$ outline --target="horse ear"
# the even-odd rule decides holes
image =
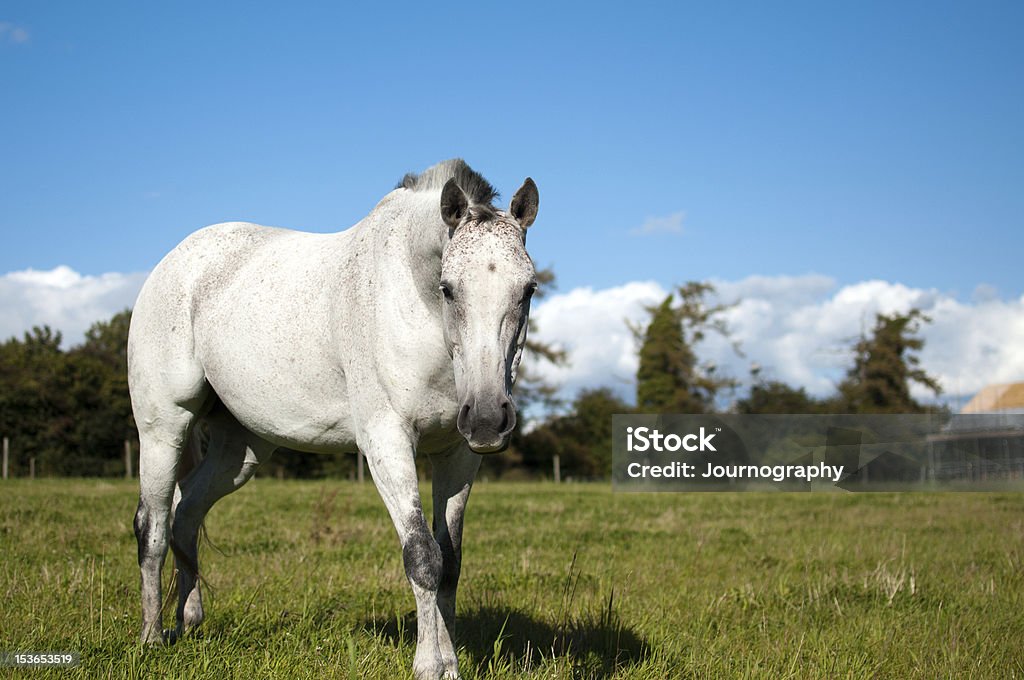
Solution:
[[[452,229],[457,228],[467,213],[468,209],[468,201],[464,193],[454,178],[450,178],[443,188],[441,195],[440,206],[440,210],[443,221]]]
[[[522,186],[515,194],[510,205],[510,212],[524,229],[530,227],[533,223],[537,215],[539,202],[539,196],[537,187],[532,178],[527,177]]]

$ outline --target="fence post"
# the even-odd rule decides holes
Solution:
[[[9,445],[9,439],[5,436],[2,440],[2,480],[8,480]]]
[[[553,455],[553,470],[554,480],[555,484],[560,483],[561,479],[560,472],[560,457],[557,453]]]
[[[364,480],[364,457],[361,450],[357,450],[357,481],[362,484]]]
[[[131,444],[129,439],[125,439],[124,442],[125,470],[125,478],[130,480],[133,476],[132,463],[132,453]]]

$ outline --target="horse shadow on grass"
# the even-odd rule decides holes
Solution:
[[[557,658],[589,678],[602,679],[611,677],[618,671],[641,664],[651,656],[651,648],[644,638],[623,624],[611,613],[567,621],[554,625],[519,611],[485,606],[458,613],[454,645],[467,653],[473,666],[482,670],[495,667],[523,670],[535,668],[545,659]],[[416,616],[414,611],[401,617],[375,618],[364,621],[363,629],[394,644],[416,645]]]

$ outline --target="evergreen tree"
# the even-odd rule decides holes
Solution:
[[[661,304],[646,308],[652,317],[646,328],[631,327],[640,345],[637,378],[637,410],[641,412],[684,413],[703,413],[713,409],[716,395],[724,388],[733,387],[737,384],[735,380],[715,374],[715,367],[709,364],[699,365],[694,348],[705,338],[708,331],[714,331],[728,338],[729,332],[722,315],[728,305],[708,305],[706,298],[715,292],[710,283],[689,282],[667,297]]]
[[[854,363],[839,387],[838,405],[843,411],[851,413],[921,413],[927,410],[910,396],[910,382],[919,383],[938,395],[942,392],[938,382],[921,368],[917,353],[924,347],[924,340],[917,336],[922,324],[931,320],[915,307],[905,314],[877,315],[871,337],[861,337],[854,347]]]

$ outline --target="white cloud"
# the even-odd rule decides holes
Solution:
[[[147,273],[108,273],[97,276],[85,276],[63,265],[47,271],[27,270],[12,272],[0,276],[0,339],[18,336],[33,326],[47,325],[63,333],[65,348],[81,342],[87,329],[95,322],[108,319],[123,309],[132,307]]]
[[[921,328],[926,344],[920,355],[923,368],[938,378],[946,395],[969,395],[989,383],[1024,380],[1024,298],[1006,301],[984,296],[968,304],[934,289],[920,289],[878,280],[865,281],[838,288],[832,279],[818,275],[768,277],[754,276],[737,281],[714,281],[720,301],[737,304],[724,315],[746,356],[736,356],[728,342],[712,333],[699,349],[699,355],[740,380],[748,378],[750,364],[759,363],[767,377],[804,387],[815,396],[829,395],[851,361],[850,346],[862,332],[870,331],[877,313],[903,312],[917,306],[934,320]],[[543,301],[534,312],[541,339],[568,347],[572,365],[564,369],[538,365],[537,370],[561,386],[564,398],[571,398],[579,388],[607,385],[631,401],[637,360],[635,343],[623,319],[647,320],[642,306],[660,301],[668,291],[648,281],[597,291],[584,287]],[[926,400],[931,393],[917,387],[914,396]]]
[[[554,342],[569,352],[569,365],[558,367],[546,363],[536,368],[540,373],[562,387],[563,395],[571,396],[582,387],[607,385],[628,393],[636,371],[635,342],[625,320],[637,322],[646,319],[645,306],[658,303],[669,293],[658,284],[653,282],[633,282],[619,287],[596,291],[590,288],[581,288],[546,299],[532,311],[531,317],[536,321],[541,339]]]
[[[28,42],[30,37],[27,29],[9,22],[4,21],[0,21],[0,42],[8,42],[14,44],[24,44]]]
[[[658,234],[675,234],[682,233],[685,213],[680,211],[666,216],[656,217],[649,217],[638,227],[631,230],[629,234],[640,236]]]

